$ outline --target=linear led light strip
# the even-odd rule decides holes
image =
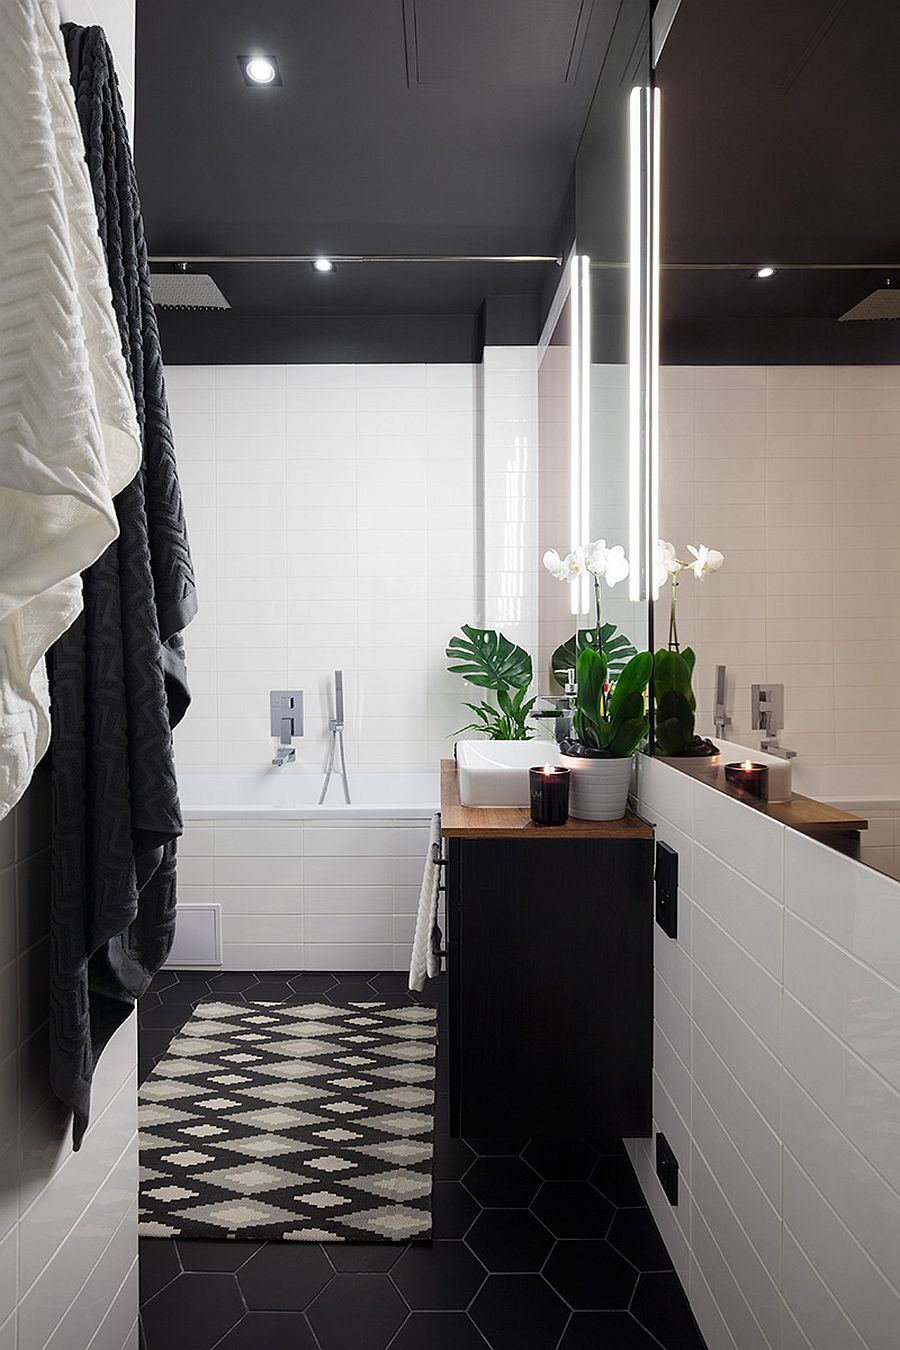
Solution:
[[[659,231],[658,220],[659,184],[659,95],[647,88],[635,87],[630,95],[629,126],[629,547],[630,562],[629,595],[634,602],[657,598],[653,562],[658,526],[658,359]]]
[[[571,341],[570,482],[570,548],[575,548],[588,542],[590,527],[590,333],[591,319],[590,296],[590,260],[586,256],[573,254],[570,261]],[[576,616],[586,612],[590,605],[590,588],[587,576],[570,585],[570,612]]]

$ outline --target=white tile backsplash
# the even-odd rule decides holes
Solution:
[[[749,684],[769,680],[787,685],[782,743],[819,762],[900,759],[900,742],[883,735],[887,717],[900,710],[900,688],[894,680],[878,700],[852,697],[853,724],[832,712],[852,705],[846,697],[825,705],[814,693],[824,685],[835,693],[842,665],[891,661],[900,635],[900,612],[873,596],[878,578],[888,576],[894,593],[900,576],[900,476],[900,411],[896,367],[665,367],[660,371],[661,534],[679,548],[701,541],[726,553],[725,570],[696,587],[681,586],[681,637],[698,652],[698,731],[712,733],[712,674],[717,663],[728,663],[731,739],[756,744],[749,717]],[[764,611],[737,608],[736,595],[777,594],[782,603]],[[760,589],[747,592],[734,589],[746,566]],[[819,662],[816,678],[791,679],[791,670]],[[850,607],[836,603],[838,584],[849,589]],[[853,554],[860,572],[848,583],[847,558]],[[667,594],[658,610],[658,627],[665,632]]]
[[[650,1140],[629,1141],[641,1185],[679,1272],[686,1267],[690,1301],[711,1350],[887,1350],[895,1344],[900,1311],[900,1173],[896,1144],[900,1127],[900,964],[898,958],[900,884],[731,800],[720,799],[662,761],[640,760],[637,777],[637,805],[681,855],[678,941],[656,934],[654,1128],[665,1131],[682,1165],[679,1205],[671,1210],[656,1181]]]

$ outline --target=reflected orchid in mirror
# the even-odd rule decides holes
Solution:
[[[677,630],[677,593],[681,572],[690,571],[700,580],[705,574],[721,570],[725,560],[721,552],[701,544],[697,546],[687,545],[687,552],[693,556],[693,561],[685,561],[678,558],[674,545],[668,541],[658,540],[654,564],[654,572],[657,588],[661,588],[669,578],[672,583],[672,591],[670,609],[668,644],[669,651],[680,652],[680,647]]]
[[[694,556],[695,561],[687,565],[699,580],[707,572],[712,572],[720,570],[724,562],[724,555],[718,551],[701,544],[696,547],[687,545],[688,552]]]

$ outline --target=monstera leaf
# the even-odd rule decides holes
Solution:
[[[565,672],[569,669],[577,669],[579,655],[587,648],[597,648],[597,629],[580,629],[571,639],[558,647],[551,658],[550,681],[562,690],[565,684]],[[614,624],[606,623],[601,626],[602,645],[607,664],[610,681],[614,683],[625,666],[636,654],[636,650],[627,638],[619,632]]]
[[[451,639],[446,649],[446,656],[451,660],[447,670],[462,676],[473,685],[497,691],[521,690],[527,688],[532,679],[532,662],[527,652],[496,631],[479,629],[469,625],[461,625],[462,637],[456,636]]]

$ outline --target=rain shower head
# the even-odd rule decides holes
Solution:
[[[838,321],[852,321],[893,320],[900,319],[900,287],[893,289],[888,281],[885,286],[874,291],[842,315]]]
[[[151,289],[154,305],[159,308],[190,310],[223,310],[232,308],[228,301],[212,278],[206,273],[194,273],[180,270],[175,272],[151,272]]]

